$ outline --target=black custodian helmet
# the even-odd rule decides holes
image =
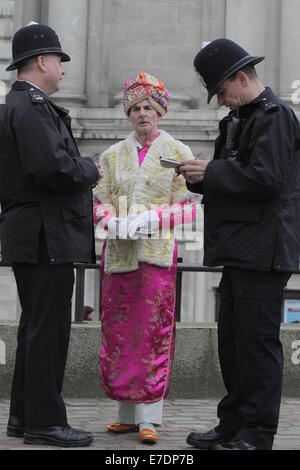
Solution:
[[[199,51],[194,60],[194,66],[200,77],[202,83],[207,88],[208,94],[208,104],[220,85],[233,74],[248,64],[252,64],[254,65],[262,61],[266,57],[262,56],[252,56],[234,41],[224,38],[220,38],[208,43],[204,48]]]
[[[69,56],[62,51],[59,39],[55,31],[47,25],[44,25],[35,23],[24,27],[17,31],[14,36],[12,45],[13,61],[5,70],[9,71],[17,69],[19,63],[28,58],[45,54],[59,54],[63,63],[71,60]]]

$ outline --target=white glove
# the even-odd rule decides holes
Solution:
[[[109,221],[107,225],[108,232],[109,234],[109,238],[114,239],[129,239],[128,231],[129,229],[129,224],[134,218],[135,220],[135,216],[126,216],[128,217],[120,218],[112,217]]]
[[[158,229],[160,220],[157,215],[156,211],[146,211],[133,218],[133,220],[129,221],[128,234],[131,239],[136,235],[138,235],[138,231],[145,231],[149,233]]]
[[[127,239],[128,237],[128,226],[126,218],[120,218],[112,217],[109,221],[107,225],[108,230],[109,238],[114,239]]]

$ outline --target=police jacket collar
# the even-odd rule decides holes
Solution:
[[[27,91],[33,88],[34,88],[34,90],[39,92],[40,93],[46,98],[48,99],[48,96],[37,86],[32,83],[22,80],[17,80],[17,81],[13,83],[12,88],[13,90],[22,91]]]
[[[258,104],[266,100],[268,100],[274,98],[275,96],[273,92],[270,87],[266,87],[262,92],[262,93],[249,103],[247,104]]]
[[[259,105],[260,106],[261,106],[264,111],[264,112],[269,113],[277,110],[278,108],[278,100],[276,96],[273,92],[270,87],[266,87],[255,99],[248,103],[239,107],[239,111],[242,112],[250,107]]]
[[[45,93],[38,87],[33,84],[26,81],[20,80],[18,80],[12,84],[12,90],[19,91],[26,91],[35,93],[36,99],[37,102],[48,101],[57,112],[62,116],[69,116],[69,110],[60,106],[59,106],[52,101],[50,99],[46,93]]]

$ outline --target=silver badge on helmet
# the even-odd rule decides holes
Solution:
[[[203,41],[201,44],[201,50],[202,50],[208,45],[212,42],[210,41]]]

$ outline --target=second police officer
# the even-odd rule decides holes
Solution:
[[[219,106],[226,106],[231,111],[220,123],[213,161],[197,160],[182,163],[180,170],[186,177],[188,187],[192,192],[203,193],[204,217],[204,264],[208,266],[224,266],[220,285],[221,301],[218,323],[218,344],[220,365],[227,394],[218,405],[219,426],[206,433],[192,432],[187,439],[188,444],[201,448],[211,448],[219,450],[247,450],[272,449],[273,441],[277,429],[281,396],[283,365],[283,355],[282,346],[279,338],[283,292],[293,270],[299,269],[300,237],[300,153],[299,123],[293,111],[274,94],[270,88],[264,86],[257,75],[254,66],[265,58],[251,55],[236,43],[228,39],[219,38],[206,45],[195,57],[194,65],[208,93],[208,102],[216,94]]]

